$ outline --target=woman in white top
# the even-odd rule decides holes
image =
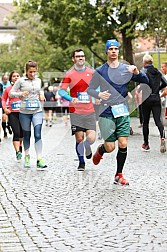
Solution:
[[[36,77],[36,73],[38,69],[37,63],[33,61],[28,61],[25,66],[26,75],[15,82],[14,86],[11,90],[10,95],[12,97],[18,97],[21,99],[19,119],[23,130],[23,142],[25,154],[25,159],[24,168],[30,168],[30,158],[29,151],[30,147],[31,129],[31,124],[33,125],[34,129],[35,147],[37,159],[37,169],[41,170],[45,170],[47,166],[42,158],[42,145],[41,134],[43,119],[43,113],[41,103],[41,101],[44,101],[44,95],[41,89],[41,79]]]

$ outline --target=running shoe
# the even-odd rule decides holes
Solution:
[[[149,145],[143,144],[142,145],[142,150],[144,150],[146,152],[150,151],[150,149]]]
[[[133,130],[131,126],[130,129],[130,135],[133,135]]]
[[[81,163],[80,161],[78,168],[78,171],[84,171],[85,169],[85,163]]]
[[[124,178],[122,173],[119,173],[116,175],[115,176],[114,184],[123,185],[129,185],[129,182]]]
[[[41,160],[37,160],[37,170],[46,170],[47,166],[44,161],[45,160],[39,159]]]
[[[93,156],[93,162],[96,166],[97,165],[99,164],[101,159],[103,159],[102,156],[101,154],[100,156],[99,150],[101,146],[101,144],[97,149],[94,155]]]
[[[8,132],[4,132],[4,138],[8,138],[7,133]]]
[[[7,126],[8,131],[10,135],[12,134],[12,130],[10,126]]]
[[[165,153],[166,151],[166,146],[165,139],[161,139],[160,151],[161,153]]]
[[[87,159],[91,159],[92,155],[92,151],[90,146],[89,145],[86,149],[85,147],[86,157]]]
[[[17,151],[16,154],[16,159],[19,160],[22,158],[22,153],[19,151]]]
[[[26,168],[30,168],[30,155],[25,155],[25,159],[24,166]]]

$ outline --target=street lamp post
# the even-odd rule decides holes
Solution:
[[[160,54],[159,41],[159,36],[157,32],[156,35],[156,44],[158,56],[158,68],[159,70],[161,66],[160,61]]]
[[[93,51],[92,53],[92,64],[93,70],[95,68],[94,55]]]

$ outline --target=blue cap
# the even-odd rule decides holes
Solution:
[[[119,49],[119,44],[117,40],[115,39],[110,39],[112,40],[107,40],[106,45],[106,53],[108,51],[109,47],[114,46],[118,47]]]

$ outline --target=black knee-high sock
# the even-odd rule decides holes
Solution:
[[[127,147],[125,148],[119,148],[118,151],[116,159],[117,159],[117,169],[116,176],[118,173],[122,173],[122,172],[124,165],[127,155]]]
[[[106,148],[105,150],[104,144],[102,144],[99,149],[99,153],[101,156],[105,153],[107,153]]]
[[[6,125],[8,129],[9,127],[10,129],[10,125],[9,120]]]
[[[5,134],[6,132],[6,122],[2,122],[2,127]]]

